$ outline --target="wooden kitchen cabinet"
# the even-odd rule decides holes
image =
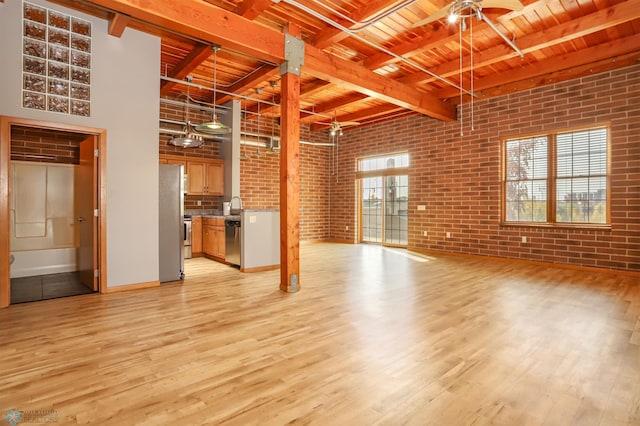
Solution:
[[[184,172],[187,177],[186,182],[187,195],[201,195],[224,196],[224,161],[216,159],[206,159],[180,156],[165,154],[160,154],[159,158],[160,164],[179,164],[184,166]]]
[[[215,259],[225,261],[225,221],[221,218],[204,218],[203,223],[203,249],[206,256]]]
[[[211,195],[220,196],[224,195],[224,163],[220,160],[210,160],[202,161],[188,160],[187,165],[188,184],[187,193],[190,195]]]
[[[183,165],[185,168],[185,174],[186,172],[187,158],[185,157],[176,156],[160,154],[159,160],[160,164],[174,164]]]
[[[194,216],[192,219],[192,256],[196,257],[202,255],[203,249],[203,226],[202,217]]]

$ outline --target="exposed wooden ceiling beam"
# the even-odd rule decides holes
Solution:
[[[586,64],[538,76],[531,77],[511,83],[490,87],[484,90],[476,91],[479,99],[486,99],[520,91],[526,90],[546,85],[579,78],[637,64],[640,60],[640,51],[635,51],[625,55],[609,58],[596,62],[590,62]],[[455,102],[458,98],[451,99]]]
[[[248,19],[253,20],[269,7],[273,2],[270,0],[243,0],[236,8],[236,13],[241,16]]]
[[[283,60],[284,50],[284,39],[281,33],[275,30],[255,23],[232,12],[204,2],[173,2],[146,0],[87,0],[88,3],[94,4],[134,18],[205,42],[217,44],[234,51],[248,55],[267,62],[278,63]]]
[[[352,93],[347,95],[333,99],[331,100],[314,106],[314,112],[321,113],[329,113],[333,114],[338,109],[343,106],[360,101],[364,99],[368,98],[368,96],[358,93]],[[309,115],[301,118],[301,122],[320,121],[324,121],[317,118],[319,117],[313,117]],[[329,123],[332,120],[328,120]]]
[[[256,71],[250,74],[245,78],[232,85],[232,86],[224,89],[228,92],[239,94],[251,88],[254,88],[267,80],[271,80],[275,77],[279,75],[279,68],[268,64],[264,64]],[[234,98],[234,96],[226,94],[221,96],[216,96],[216,104],[222,104]]]
[[[510,71],[498,73],[485,78],[476,80],[474,84],[476,92],[520,81],[531,79],[574,67],[578,67],[589,64],[595,61],[600,61],[637,51],[640,44],[640,34],[637,34],[611,42],[594,46],[575,52],[559,56],[535,63],[535,64]],[[437,92],[436,95],[441,98],[450,98],[460,95],[455,89],[451,90],[447,88]]]
[[[331,26],[327,26],[326,28],[318,32],[311,42],[317,48],[323,49],[348,37],[349,37],[349,34]],[[356,11],[350,18],[355,21],[364,21],[371,17],[375,16],[384,11],[397,2],[392,0],[374,0],[368,2],[366,6]],[[338,19],[337,22],[348,29],[354,26],[350,21],[343,19]]]
[[[571,21],[566,22],[536,33],[529,35],[517,40],[518,47],[525,53],[533,52],[572,40],[640,18],[640,0],[630,0]],[[516,52],[504,43],[492,48],[474,54],[474,68],[481,68],[517,56]],[[460,73],[459,61],[455,60],[441,65],[431,70],[436,74],[445,77]],[[433,81],[433,77],[421,72],[404,77],[400,81],[409,85],[415,85]],[[469,71],[471,61],[467,58],[464,62],[468,65],[462,71]]]
[[[317,79],[309,83],[301,84],[301,98],[305,96],[310,96],[317,92],[325,89],[325,88],[331,84],[322,80]],[[279,110],[279,106],[270,106],[260,105],[260,112],[263,114],[267,114],[272,113],[275,109]],[[256,102],[255,104],[244,109],[247,111],[257,113],[258,109]],[[276,95],[272,103],[280,104],[281,100],[280,95]]]
[[[119,13],[115,13],[113,17],[110,19],[108,29],[108,34],[115,37],[120,38],[127,27],[130,21],[130,17]]]
[[[370,119],[386,115],[403,110],[404,109],[393,105],[387,105],[385,104],[365,109],[352,113],[340,115],[335,118],[339,122],[358,122],[366,119]],[[328,127],[328,123],[315,123],[311,125],[311,131],[317,131],[325,129]]]
[[[458,35],[452,36],[449,28],[442,26],[438,29],[428,33],[416,39],[399,45],[389,50],[397,55],[407,58],[429,51],[443,44],[445,40],[451,38],[451,40],[458,40]],[[399,62],[399,59],[385,52],[380,52],[363,60],[362,63],[366,68],[374,70],[389,64]]]
[[[174,79],[182,80],[190,73],[206,60],[212,53],[212,47],[208,45],[199,44],[171,70],[168,76]],[[161,81],[160,95],[163,96],[167,94],[176,83],[165,80]]]
[[[160,2],[149,0],[90,0],[89,2],[174,31],[209,42],[220,44],[228,48],[269,62],[278,63],[284,60],[284,36],[277,31],[263,26],[221,8],[206,3],[186,2]],[[436,118],[449,121],[455,119],[455,111],[453,107],[440,101],[431,95],[417,92],[414,88],[384,77],[350,61],[335,57],[317,48],[307,45],[305,49],[305,56],[303,72],[313,76],[383,100],[405,108],[411,109]]]
[[[350,61],[335,57],[313,46],[305,46],[305,60],[304,69],[314,76],[346,88],[393,104],[405,108],[410,109],[441,120],[448,121],[456,120],[455,110],[452,106],[441,101],[429,93],[420,93],[410,86],[402,84],[378,74]]]

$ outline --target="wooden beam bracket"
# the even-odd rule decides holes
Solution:
[[[301,69],[304,64],[305,44],[302,40],[290,34],[286,33],[284,35],[285,40],[284,45],[284,62],[280,64],[280,74],[281,76],[287,73],[291,73],[298,76],[301,76]]]

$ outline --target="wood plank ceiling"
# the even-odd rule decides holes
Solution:
[[[637,63],[640,57],[640,0],[524,0],[520,11],[486,7],[482,12],[525,54],[522,58],[485,22],[469,17],[460,44],[460,23],[449,24],[446,18],[413,28],[414,24],[447,5],[449,0],[197,0],[179,2],[158,2],[142,0],[55,0],[59,4],[108,19],[111,35],[120,36],[130,27],[161,36],[161,75],[174,80],[163,79],[159,89],[162,97],[185,97],[186,86],[174,82],[188,78],[208,89],[214,86],[214,56],[211,46],[215,42],[222,47],[216,55],[216,103],[220,104],[234,98],[243,98],[243,109],[279,116],[279,108],[255,100],[278,104],[280,96],[279,64],[282,60],[282,29],[291,24],[299,26],[305,45],[305,64],[302,68],[301,93],[301,122],[312,125],[313,130],[325,130],[334,118],[342,122],[359,122],[364,125],[410,114],[423,113],[442,120],[455,120],[455,105],[460,102],[460,85],[470,92],[472,68],[475,99],[483,99]],[[190,96],[204,103],[213,103],[213,91],[190,88]]]

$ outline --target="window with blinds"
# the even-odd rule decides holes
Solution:
[[[607,127],[592,128],[504,140],[503,147],[503,195],[502,216],[504,222],[513,223],[553,225],[554,224],[599,225],[608,223],[609,145]]]

